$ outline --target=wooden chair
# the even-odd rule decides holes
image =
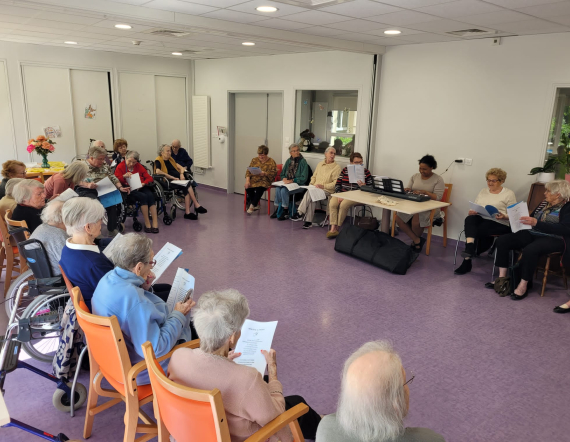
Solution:
[[[271,189],[274,187],[272,186],[268,188],[266,188],[267,196],[267,212],[269,216],[271,214],[270,210],[271,202]],[[279,164],[278,166],[277,164],[277,173],[273,181],[274,182],[281,180],[279,178],[282,170],[283,164]],[[247,193],[244,193],[244,213],[247,209]]]
[[[0,220],[0,238],[2,241],[2,247],[0,250],[0,263],[2,267],[6,269],[6,273],[4,285],[4,295],[5,297],[12,280],[16,279],[21,274],[27,270],[27,266],[26,262],[21,260],[16,241],[10,235],[8,226],[15,228],[23,227],[27,229],[27,223],[24,221],[15,221],[10,219],[11,214],[11,210],[7,210],[4,219]],[[29,233],[25,231],[24,235],[25,239],[29,239]],[[16,271],[20,272],[15,276],[12,274]],[[5,260],[6,265],[3,264]]]
[[[535,278],[539,277],[538,276],[538,272],[541,271],[543,272],[542,286],[541,291],[541,297],[545,297],[544,296],[547,280],[549,274],[554,274],[563,278],[564,286],[565,289],[568,290],[567,278],[564,266],[561,262],[560,265],[560,270],[551,270],[550,267],[551,262],[551,258],[558,257],[561,261],[562,257],[562,253],[556,252],[546,255],[546,261],[544,267],[538,266],[535,272]]]
[[[220,391],[216,389],[209,391],[196,389],[180,385],[168,379],[164,373],[156,358],[150,342],[146,342],[142,347],[154,395],[153,405],[158,428],[158,442],[168,442],[170,434],[178,442],[230,442],[230,434]],[[301,416],[308,412],[308,406],[304,404],[299,404],[274,419],[251,436],[247,438],[245,442],[264,442],[277,432],[288,425],[294,437],[294,442],[305,442],[297,420]]]
[[[150,440],[157,436],[157,427],[150,417],[139,408],[153,400],[151,385],[137,385],[136,380],[137,375],[146,369],[146,363],[142,361],[133,366],[131,363],[117,317],[103,317],[90,314],[78,287],[73,287],[71,293],[78,321],[86,336],[90,361],[90,385],[83,436],[87,440],[91,435],[95,415],[123,401],[126,403],[124,442],[142,442]],[[199,346],[199,340],[194,340],[174,348],[171,352],[158,359],[160,361],[169,358],[176,348],[184,347],[195,348]],[[99,396],[112,398],[98,407],[97,403]],[[103,378],[109,382],[114,390],[101,387]],[[135,439],[137,433],[142,433],[145,435]],[[144,424],[138,424],[139,417]]]
[[[445,183],[445,189],[444,193],[442,197],[442,201],[450,204],[450,206],[446,206],[440,209],[444,212],[443,227],[443,246],[446,247],[447,245],[447,238],[448,216],[448,210],[451,205],[450,200],[451,195],[453,186],[453,184]]]

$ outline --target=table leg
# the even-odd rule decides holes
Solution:
[[[391,209],[382,208],[382,214],[380,230],[385,233],[389,234],[391,232],[390,231]]]
[[[430,221],[428,230],[428,234],[426,246],[426,256],[428,256],[430,251],[431,239],[432,235],[433,221],[436,211],[436,210],[440,210],[439,209],[435,209],[430,212]]]

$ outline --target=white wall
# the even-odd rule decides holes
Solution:
[[[48,66],[70,68],[87,68],[109,69],[112,73],[115,137],[121,137],[119,104],[118,75],[120,71],[186,76],[190,79],[191,71],[191,63],[186,60],[179,60],[161,57],[142,56],[100,51],[96,51],[74,48],[46,46],[6,42],[0,41],[0,60],[5,60],[8,74],[8,83],[12,109],[16,146],[13,145],[11,133],[4,133],[0,140],[0,163],[15,157],[13,148],[16,148],[17,158],[22,161],[28,161],[28,155],[26,149],[28,139],[20,63],[34,63]],[[180,128],[180,139],[186,139],[187,126]],[[0,78],[0,98],[2,83],[5,79]],[[3,70],[0,64],[0,77],[3,77]],[[49,88],[50,84],[46,81],[45,88]],[[49,102],[44,105],[49,106]]]
[[[369,55],[343,52],[323,52],[319,53],[195,61],[194,78],[195,95],[209,95],[211,99],[211,124],[213,133],[218,125],[228,127],[228,92],[265,91],[282,91],[284,104],[283,113],[283,148],[281,152],[270,151],[270,155],[279,163],[284,161],[288,157],[287,146],[299,137],[295,132],[295,91],[302,89],[329,90],[336,89],[340,90],[359,89],[358,119],[358,130],[356,138],[356,150],[365,156],[369,122],[373,56]],[[228,143],[220,144],[216,138],[212,138],[212,167],[202,176],[198,174],[197,179],[202,183],[222,188],[228,188]],[[320,157],[304,154],[314,169]],[[255,156],[255,146],[252,146],[251,158]]]
[[[564,56],[562,49],[570,45],[570,34],[543,35],[503,38],[501,46],[492,46],[489,39],[473,41],[391,47],[383,57],[374,173],[400,178],[405,182],[417,169],[417,160],[426,153],[434,154],[439,164],[437,172],[442,173],[456,157],[473,158],[473,166],[453,165],[444,176],[445,180],[454,184],[450,214],[450,237],[457,237],[468,209],[468,201],[474,199],[481,188],[485,187],[485,171],[492,167],[501,167],[509,174],[505,185],[515,192],[519,200],[526,200],[530,184],[536,179],[527,175],[532,167],[542,165],[553,103],[555,83],[570,83],[570,59]]]

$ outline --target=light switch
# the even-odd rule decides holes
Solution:
[[[470,158],[465,158],[465,165],[468,166],[472,166],[472,161],[474,161]]]
[[[290,137],[285,137],[285,143],[289,143],[290,141]]]

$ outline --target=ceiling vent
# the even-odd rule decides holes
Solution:
[[[470,29],[455,31],[446,32],[447,34],[464,38],[475,37],[480,37],[492,35],[498,32],[495,30],[486,30],[473,28]]]
[[[162,29],[154,29],[150,31],[147,33],[154,35],[166,36],[175,37],[184,37],[190,35],[191,33],[183,31],[174,30]]]

